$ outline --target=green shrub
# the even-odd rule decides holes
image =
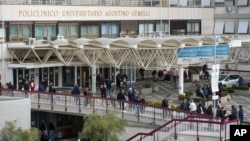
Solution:
[[[185,93],[186,97],[191,98],[189,97],[193,95],[193,91],[187,90],[189,91],[185,91]]]
[[[181,102],[183,100],[186,99],[186,95],[179,95],[178,97]]]
[[[208,95],[208,101],[212,101],[212,95]]]
[[[189,80],[189,79],[184,79],[184,83],[192,82]]]
[[[193,101],[196,103],[197,103],[202,100],[202,98],[196,97],[192,99],[194,100]]]
[[[229,88],[227,89],[228,93],[234,93],[235,90],[231,88]]]
[[[225,91],[221,92],[220,96],[223,97],[228,95],[228,91]]]
[[[151,100],[147,100],[146,103],[148,105],[153,105],[154,102]]]
[[[154,104],[152,105],[157,106],[162,106],[162,101],[156,101],[152,103]]]
[[[248,90],[249,89],[248,86],[236,86],[234,87],[233,88],[233,89],[238,90]]]
[[[149,84],[145,84],[144,83],[143,88],[150,88],[152,86]]]

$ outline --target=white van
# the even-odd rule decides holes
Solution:
[[[240,77],[242,77],[238,74],[220,74],[219,77],[219,83],[222,83],[222,85],[228,88],[230,88],[234,85],[238,86],[240,84],[238,82]]]

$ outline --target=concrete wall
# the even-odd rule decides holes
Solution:
[[[8,97],[6,97],[0,96],[0,114],[1,112],[0,121],[0,128],[4,127],[6,121],[15,121],[17,127],[21,127],[23,129],[30,129],[31,125],[31,100],[29,99],[19,99]]]

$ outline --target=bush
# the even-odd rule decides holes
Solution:
[[[179,95],[178,97],[181,102],[183,100],[186,99],[186,95]]]
[[[189,79],[184,79],[184,83],[192,82],[189,80]]]
[[[193,100],[196,104],[197,103],[202,100],[202,98],[196,97],[194,97]]]
[[[160,101],[156,101],[152,103],[154,104],[152,105],[157,106],[162,106],[162,102]]]
[[[212,101],[212,95],[208,95],[208,101]]]
[[[248,86],[236,86],[234,87],[233,88],[233,89],[238,90],[248,90],[249,89]]]
[[[145,84],[144,83],[143,88],[150,88],[152,86],[149,84]]]
[[[220,93],[220,97],[223,97],[228,95],[228,91],[224,91]]]
[[[234,93],[235,90],[231,88],[229,88],[227,89],[228,93]]]
[[[148,105],[153,105],[154,102],[151,100],[147,100],[146,103]]]
[[[191,98],[189,97],[193,95],[193,91],[185,91],[185,93],[186,97]]]

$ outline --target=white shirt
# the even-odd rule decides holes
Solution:
[[[193,102],[191,102],[189,108],[191,112],[195,112],[197,109],[197,107],[195,103]]]

